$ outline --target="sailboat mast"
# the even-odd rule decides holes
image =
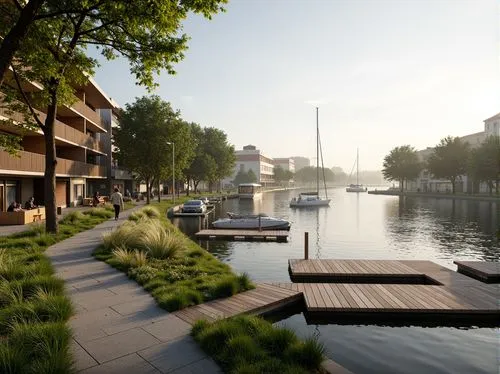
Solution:
[[[357,176],[356,183],[359,187],[359,148],[357,148],[357,156],[356,160],[357,168]]]
[[[317,142],[316,146],[317,150],[317,155],[316,159],[317,161],[316,165],[317,173],[317,187],[316,192],[319,197],[319,109],[320,108],[316,107],[316,114],[317,134]]]

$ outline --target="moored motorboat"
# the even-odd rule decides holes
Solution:
[[[291,225],[289,221],[282,219],[268,216],[264,214],[252,215],[240,215],[232,213],[228,213],[229,218],[220,218],[212,223],[213,227],[217,229],[243,229],[256,230],[260,229],[265,230],[289,230]]]

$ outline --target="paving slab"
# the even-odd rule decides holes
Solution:
[[[167,373],[172,371],[194,363],[208,357],[198,346],[192,337],[188,335],[181,338],[146,349],[138,352],[139,355],[149,362],[163,373]]]
[[[103,363],[144,349],[158,344],[160,341],[145,331],[139,328],[128,330],[112,335],[82,343],[82,347],[95,359],[100,363]]]
[[[172,371],[169,373],[176,374],[197,374],[201,373],[206,374],[222,374],[223,372],[219,367],[211,358],[206,358]]]
[[[175,370],[186,373],[197,372],[216,373],[219,369],[215,363],[206,357],[189,335],[190,326],[179,318],[158,307],[153,297],[134,281],[130,280],[125,274],[92,257],[93,250],[100,245],[102,235],[122,224],[135,209],[124,211],[118,221],[110,220],[47,248],[46,254],[51,259],[57,276],[65,280],[66,291],[75,306],[76,314],[69,323],[73,331],[73,339],[71,348],[75,362],[75,369],[81,373],[141,373],[154,374]],[[152,364],[150,360],[157,362],[159,366]],[[143,352],[144,356],[138,353]]]
[[[191,329],[191,325],[185,322],[179,318],[171,314],[166,317],[160,321],[154,322],[143,327],[143,329],[151,334],[161,341],[165,342],[176,339],[185,335],[189,334]]]
[[[136,374],[157,374],[162,373],[152,366],[152,365],[135,353],[110,361],[102,365],[96,366],[86,370],[82,371],[81,374],[121,374],[125,373]]]

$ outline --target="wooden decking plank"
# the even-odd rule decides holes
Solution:
[[[415,289],[412,285],[405,284],[403,285],[396,285],[396,287],[398,287],[408,294],[414,299],[422,305],[423,305],[424,309],[431,310],[437,310],[444,309],[443,307],[440,303],[436,303],[432,298],[428,298],[423,295]]]
[[[263,283],[262,283],[258,285],[261,285],[259,286],[265,288],[277,294],[285,296],[292,296],[298,293],[290,289],[287,289],[274,286],[269,284]]]
[[[331,308],[338,309],[343,309],[343,306],[338,297],[336,296],[331,287],[329,287],[329,284],[319,284],[320,287],[322,287],[328,299],[328,304],[327,309],[333,309]]]
[[[336,260],[326,260],[329,266],[332,270],[334,274],[343,272],[342,271],[342,269],[338,267],[335,261]]]
[[[328,283],[330,284],[326,284],[326,285],[331,291],[339,301],[342,306],[343,309],[350,309],[351,307],[348,301],[341,291],[337,284],[333,283]]]
[[[334,269],[331,265],[331,262],[327,260],[324,260],[322,261],[325,266],[327,269],[329,274],[333,274],[336,273],[335,267]]]
[[[365,274],[373,274],[374,272],[367,261],[363,260],[358,260],[358,265],[363,269]]]
[[[320,303],[317,299],[317,297],[313,290],[312,285],[309,283],[304,284],[305,291],[308,292],[308,293],[310,297],[309,300],[311,304],[310,303],[310,308],[316,309],[318,308]]]
[[[405,285],[405,287],[411,289],[413,293],[423,300],[424,300],[430,305],[436,309],[451,309],[451,307],[439,300],[440,294],[436,295],[436,293],[431,291],[433,290],[427,287],[429,286],[411,285]]]
[[[462,302],[458,302],[458,300],[454,299],[452,295],[445,291],[442,286],[427,286],[420,291],[424,291],[430,297],[436,298],[440,302],[444,304],[451,309],[458,309],[467,308]]]
[[[356,261],[354,261],[348,260],[348,264],[350,265],[353,272],[353,274],[364,275],[369,273]]]
[[[369,296],[373,298],[380,304],[382,309],[392,309],[393,307],[392,303],[389,302],[383,297],[381,292],[370,284],[364,284],[363,287],[364,292],[369,294]]]
[[[350,284],[345,283],[347,284],[342,284],[342,285],[347,291],[355,301],[359,308],[363,309],[366,308],[370,309],[370,306],[366,304],[365,303],[359,296],[356,292],[350,285]]]
[[[407,306],[409,310],[410,309],[417,311],[424,310],[425,308],[408,294],[398,288],[397,285],[392,284],[390,285],[383,285],[383,287],[391,293]]]
[[[350,308],[359,309],[363,307],[352,297],[350,293],[344,285],[345,284],[336,284],[339,290],[343,295],[350,305],[352,307]]]
[[[371,297],[370,296],[366,291],[365,293],[365,289],[364,285],[358,284],[350,284],[351,287],[357,291],[358,297],[359,295],[368,306],[372,309],[383,309],[383,306],[375,299]]]
[[[409,307],[392,293],[387,290],[383,285],[379,284],[373,284],[374,288],[378,289],[379,290],[381,295],[385,295],[386,300],[390,300],[391,303],[394,308],[407,309],[409,309]]]
[[[316,303],[316,307],[319,309],[324,309],[326,310],[327,303],[326,302],[323,298],[320,291],[317,286],[317,284],[310,284],[311,289],[313,293]]]

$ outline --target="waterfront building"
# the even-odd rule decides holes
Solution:
[[[310,165],[310,159],[305,157],[299,156],[293,156],[295,157],[291,157],[291,158],[294,162],[295,171],[298,171],[303,168],[311,166]]]
[[[449,180],[435,178],[430,174],[428,170],[423,170],[415,181],[408,181],[406,187],[407,191],[436,192],[452,192],[452,185]],[[468,142],[471,148],[476,148],[490,135],[500,136],[500,112],[494,116],[484,120],[484,130],[479,132],[459,137],[464,142]],[[488,187],[485,183],[478,183],[474,185],[472,181],[465,174],[456,181],[455,186],[456,192],[465,192],[484,193],[489,192]],[[427,147],[426,149],[418,151],[417,153],[421,162],[425,162],[434,150],[434,147]]]
[[[253,145],[248,145],[242,148],[244,149],[235,151],[236,160],[233,172],[231,176],[223,180],[223,187],[227,187],[231,185],[239,171],[247,172],[252,169],[257,178],[257,183],[259,183],[263,186],[270,186],[274,185],[274,161],[272,157],[267,156]]]
[[[103,110],[116,113],[117,105],[104,92],[93,79],[89,79],[83,87],[76,87],[76,101],[70,106],[58,106],[55,129],[57,159],[56,176],[56,200],[57,206],[65,207],[78,205],[95,190],[101,191],[103,195],[109,194],[111,174],[110,170],[111,154],[111,131],[112,121],[106,122],[103,118]],[[38,204],[43,205],[44,198],[45,145],[42,130],[32,130],[22,133],[18,127],[0,122],[1,133],[22,135],[22,149],[17,156],[12,156],[0,149],[0,211],[5,211],[12,201],[24,202],[33,196]],[[10,119],[19,122],[24,121],[23,115],[7,110],[0,95],[0,120]],[[37,83],[25,82],[27,90],[34,91],[42,89]],[[41,121],[45,121],[46,115],[42,108],[36,111]]]

